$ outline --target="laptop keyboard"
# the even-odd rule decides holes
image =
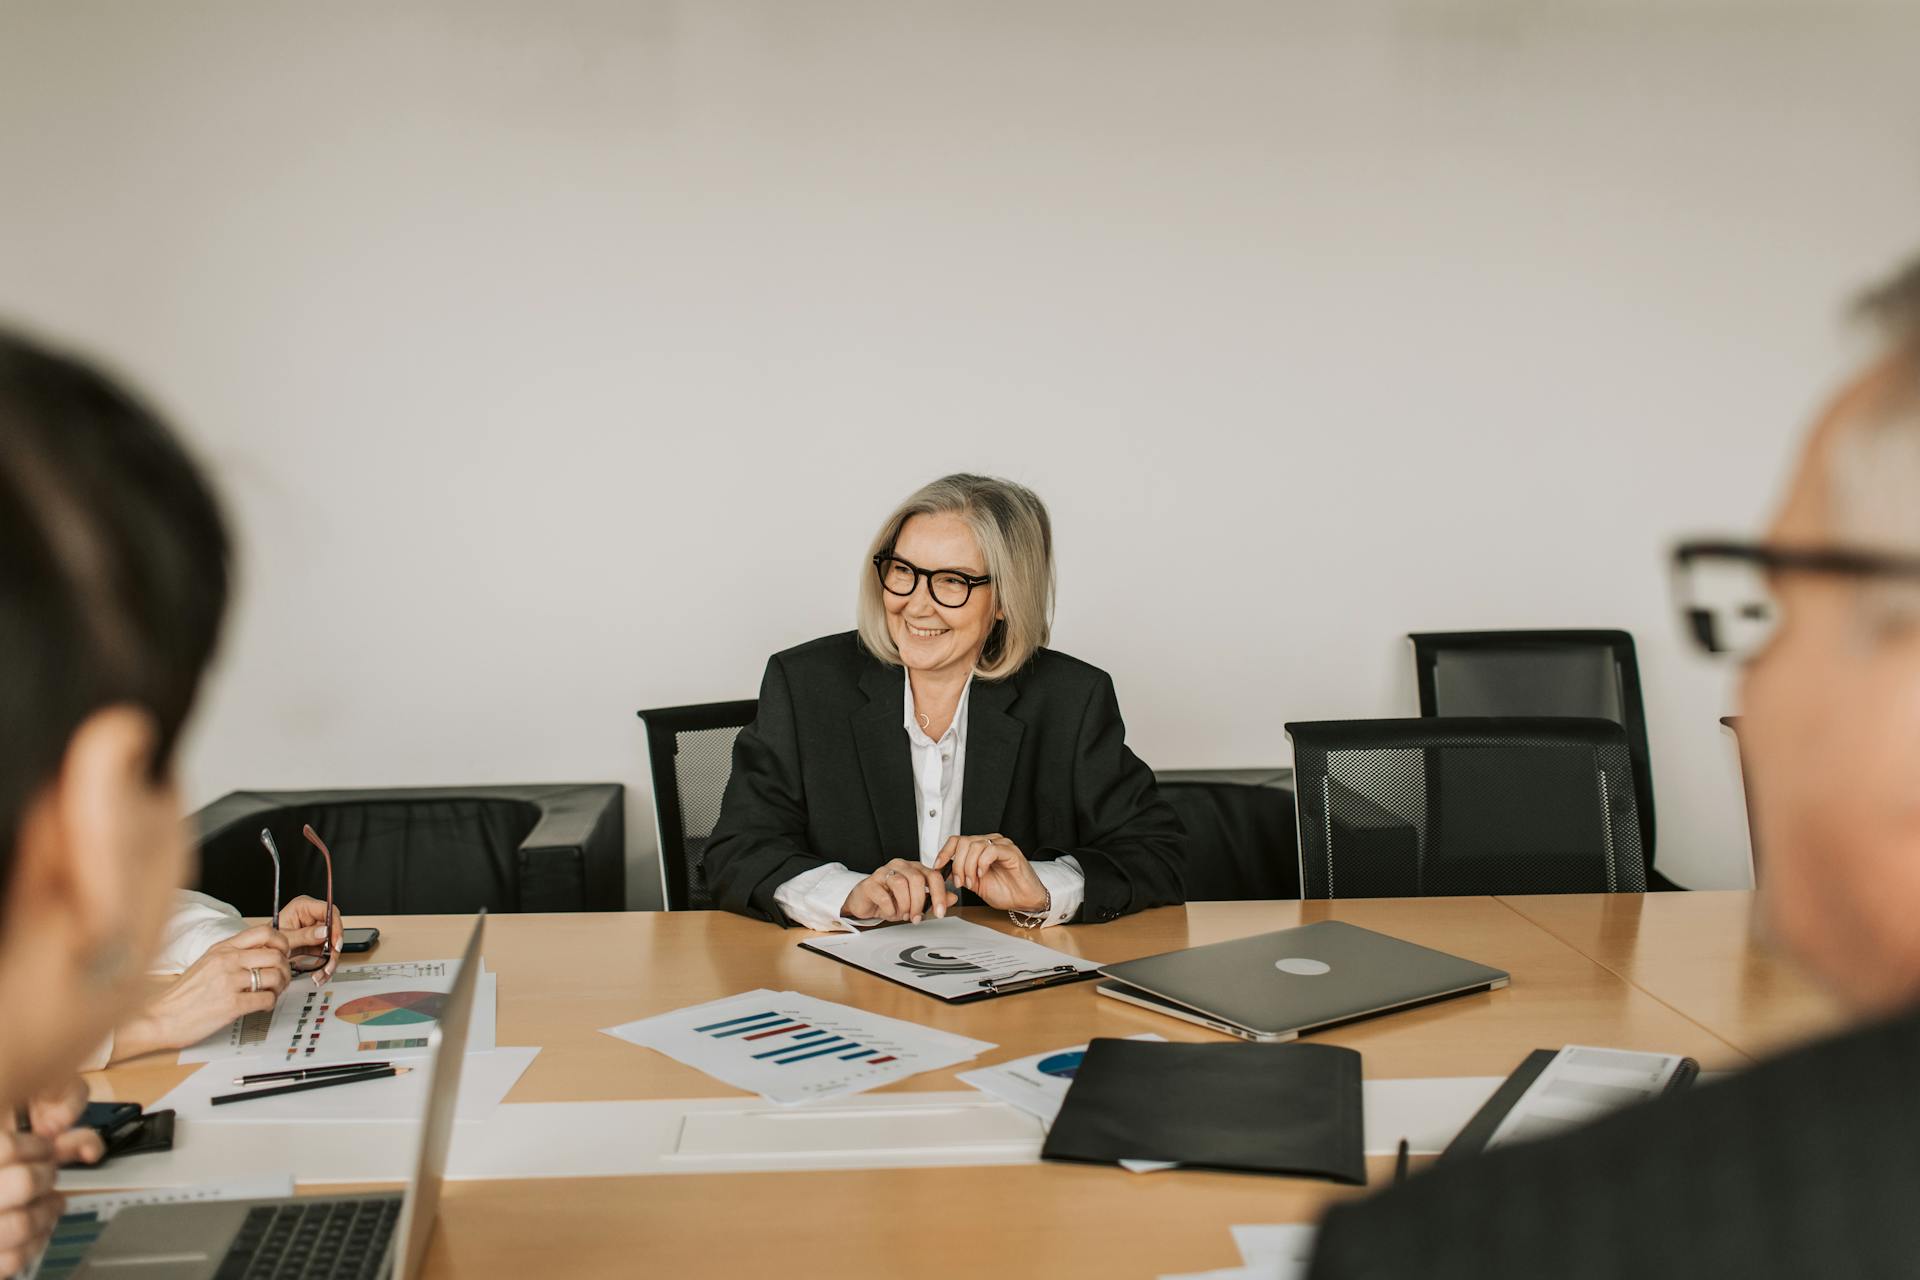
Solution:
[[[330,1200],[264,1205],[251,1209],[216,1274],[215,1280],[376,1280],[399,1216],[402,1199],[396,1195],[360,1200]]]

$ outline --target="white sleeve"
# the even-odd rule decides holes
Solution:
[[[214,945],[243,931],[245,927],[244,920],[235,908],[205,894],[182,890],[177,894],[175,910],[165,925],[161,947],[151,964],[150,973],[179,973],[189,967]]]
[[[111,1031],[105,1040],[86,1061],[76,1069],[83,1072],[89,1072],[103,1070],[112,1062],[115,1036]]]
[[[840,915],[840,911],[850,893],[865,877],[836,862],[824,865],[791,878],[776,889],[774,897],[776,905],[796,924],[818,931],[854,931],[880,922],[851,920]]]
[[[1085,874],[1077,860],[1069,855],[1053,860],[1031,862],[1034,872],[1050,893],[1051,901],[1048,911],[1040,922],[1040,928],[1060,924],[1071,918],[1080,908],[1084,900]]]

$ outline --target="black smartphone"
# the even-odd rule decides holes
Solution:
[[[379,940],[379,929],[374,927],[349,927],[342,930],[342,938],[339,949],[343,953],[353,953],[370,951]]]

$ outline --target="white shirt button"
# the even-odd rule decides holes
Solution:
[[[931,809],[927,812],[929,817],[938,817],[938,809]]]

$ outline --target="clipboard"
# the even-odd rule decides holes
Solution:
[[[801,947],[949,1004],[967,1003],[1099,977],[1099,962],[1069,955],[953,917],[908,925],[886,925],[858,934],[838,934],[802,940]]]

